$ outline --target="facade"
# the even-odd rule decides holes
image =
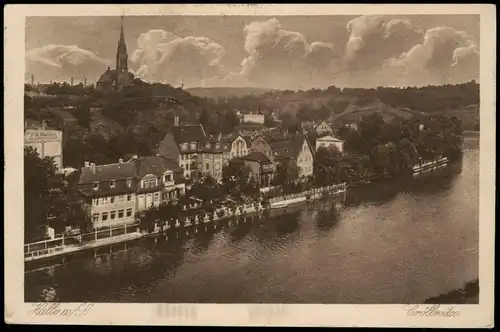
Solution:
[[[52,157],[58,170],[63,169],[63,161],[62,138],[62,131],[49,129],[44,122],[41,126],[33,126],[24,130],[24,145],[33,147],[37,151],[41,158]]]
[[[327,121],[322,121],[314,128],[314,132],[315,131],[317,135],[329,135],[333,134],[333,129],[325,122]]]
[[[313,150],[306,136],[302,135],[295,135],[286,137],[269,140],[269,144],[272,150],[275,163],[286,161],[292,161],[296,163],[299,171],[299,177],[307,177],[313,175],[313,171],[314,157]]]
[[[222,180],[223,156],[224,154],[222,142],[220,140],[212,139],[207,139],[204,144],[204,146],[200,154],[201,158],[201,166],[200,170],[202,174],[208,175],[220,182]]]
[[[260,135],[257,135],[253,140],[250,149],[250,153],[255,152],[259,152],[266,156],[270,161],[274,163],[274,155],[273,150],[271,146],[264,136]]]
[[[243,122],[246,123],[251,123],[264,124],[265,119],[264,114],[263,114],[259,112],[251,112],[248,114],[243,114]]]
[[[263,153],[259,152],[251,152],[251,153],[241,158],[245,163],[245,165],[249,167],[251,171],[250,176],[255,179],[261,188],[265,188],[270,187],[272,178],[275,171],[275,166]]]
[[[329,135],[316,139],[316,152],[320,147],[324,147],[327,148],[331,146],[335,146],[340,152],[343,152],[343,148],[344,142],[341,140],[333,136]]]
[[[243,136],[239,135],[236,135],[231,141],[231,146],[230,153],[231,159],[233,158],[237,158],[242,157],[248,154],[249,152],[248,146],[247,142]]]
[[[125,163],[122,159],[118,163],[103,165],[96,165],[92,163],[86,162],[82,170],[78,184],[79,189],[90,205],[90,213],[93,224],[95,228],[131,223],[135,221],[136,212],[148,209],[152,205],[157,206],[162,202],[176,200],[178,196],[186,194],[181,170],[174,162],[159,156],[135,157]]]
[[[229,144],[220,138],[215,138],[207,137],[202,125],[176,125],[167,132],[164,138],[160,143],[158,149],[158,154],[177,163],[182,168],[185,179],[191,179],[196,172],[209,175],[218,181],[222,180],[222,169],[225,161],[228,157]]]
[[[128,56],[127,49],[124,36],[123,21],[123,17],[122,16],[120,35],[117,49],[116,60],[116,67],[113,71],[109,68],[103,73],[99,79],[96,84],[96,90],[103,92],[108,92],[112,90],[121,90],[126,87],[132,84],[134,78],[133,74],[129,72],[128,67]]]

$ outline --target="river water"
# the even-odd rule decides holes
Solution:
[[[292,211],[223,227],[219,230],[204,232],[180,239],[148,238],[113,249],[106,248],[74,259],[66,263],[25,273],[25,301],[39,301],[42,288],[54,287],[60,302],[131,302],[216,303],[422,303],[425,299],[463,286],[465,282],[478,277],[479,219],[479,152],[477,139],[466,139],[462,163],[459,172],[421,181],[416,185],[402,187],[391,184],[379,185],[350,191],[346,207],[336,221],[321,222],[317,211],[329,202],[296,206]]]

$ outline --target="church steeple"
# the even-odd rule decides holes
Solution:
[[[128,56],[127,51],[124,34],[123,17],[121,15],[121,27],[119,40],[117,49],[116,62],[116,88],[119,90],[128,85],[129,85],[130,81],[128,70]]]

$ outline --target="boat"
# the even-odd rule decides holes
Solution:
[[[288,206],[288,202],[284,201],[280,202],[279,202],[272,204],[271,203],[271,208],[274,209],[286,208]]]

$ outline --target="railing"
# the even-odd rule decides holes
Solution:
[[[68,246],[77,246],[86,242],[95,241],[101,239],[124,235],[128,233],[135,232],[140,223],[134,223],[132,224],[125,224],[99,228],[95,228],[93,232],[86,233],[77,235],[63,236],[57,238],[30,243],[24,245],[24,251],[25,257],[34,257],[49,254],[63,249]]]
[[[272,198],[268,201],[271,203],[281,202],[281,201],[293,199],[302,197],[310,195],[314,195],[321,194],[326,192],[330,192],[334,193],[338,192],[342,192],[346,190],[346,183],[341,183],[339,184],[311,189],[298,193],[285,195],[277,197]]]

